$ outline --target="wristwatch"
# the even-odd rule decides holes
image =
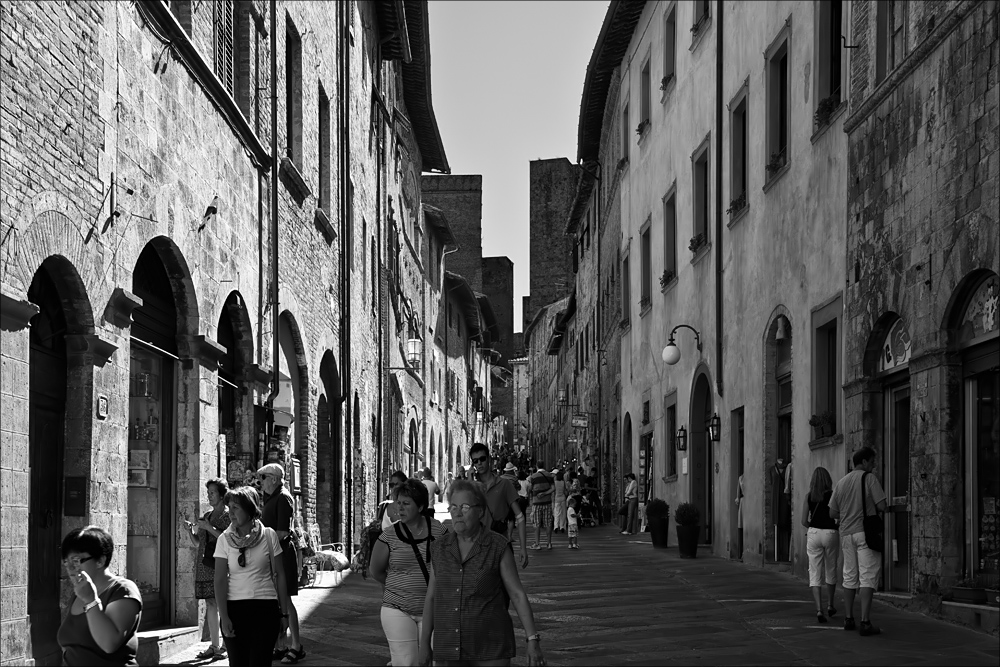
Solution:
[[[83,606],[83,614],[87,613],[91,609],[96,607],[101,610],[103,609],[100,599],[96,597],[96,599],[89,603]]]
[[[536,633],[532,635],[531,635],[526,638],[526,641],[529,642],[533,640],[538,641],[540,641],[541,637],[540,633]]]

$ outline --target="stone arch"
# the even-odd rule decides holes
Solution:
[[[226,298],[219,310],[215,339],[227,352],[219,363],[219,389],[218,398],[219,432],[226,435],[226,451],[222,454],[227,458],[241,454],[254,456],[253,447],[257,440],[253,398],[249,386],[252,381],[249,375],[254,359],[254,343],[250,317],[242,295],[234,289]],[[243,444],[249,445],[250,449],[246,449]]]
[[[319,370],[321,391],[317,400],[316,493],[316,508],[321,537],[325,543],[343,541],[343,497],[344,455],[341,426],[342,414],[340,394],[340,377],[332,350],[327,350],[319,363]]]
[[[946,331],[947,339],[947,344],[950,350],[954,350],[958,344],[958,334],[970,299],[983,281],[993,278],[997,278],[997,273],[991,270],[979,268],[970,272],[958,282],[950,297],[942,318],[941,327]],[[1000,317],[1000,313],[995,312],[994,317]]]
[[[24,372],[19,386],[9,386],[16,397],[27,398],[25,403],[9,397],[3,400],[26,406],[27,439],[14,438],[3,465],[23,475],[28,496],[15,504],[26,508],[25,519],[34,516],[35,520],[12,524],[12,530],[27,535],[27,595],[31,603],[28,610],[32,633],[32,657],[41,664],[61,654],[56,635],[61,616],[62,574],[58,552],[61,537],[69,530],[89,523],[89,517],[68,518],[64,515],[63,480],[66,475],[83,478],[88,488],[93,477],[93,353],[94,331],[91,308],[84,284],[72,263],[63,256],[51,256],[43,260],[30,279],[26,298],[39,308],[27,331],[4,333],[4,337],[23,337],[29,345],[9,347],[3,368]],[[118,439],[96,440],[118,444]],[[125,507],[110,509],[124,513]]]
[[[17,291],[27,291],[38,268],[51,256],[64,257],[72,267],[86,267],[81,275],[79,268],[73,268],[82,286],[98,303],[104,291],[110,294],[111,286],[105,288],[101,263],[93,261],[93,253],[88,246],[97,243],[92,239],[88,242],[83,220],[78,210],[60,195],[61,205],[49,196],[46,206],[59,206],[60,210],[53,208],[42,209],[36,200],[34,208],[39,212],[35,214],[30,225],[21,233],[15,228],[11,233],[14,237],[8,241],[17,249],[16,262],[13,267],[5,264],[4,268],[5,280]]]

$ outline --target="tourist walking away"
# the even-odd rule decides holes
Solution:
[[[568,499],[567,514],[567,534],[570,549],[579,549],[578,538],[579,527],[578,525],[577,502],[575,498]]]
[[[447,497],[454,530],[431,543],[430,580],[423,610],[420,641],[420,664],[427,665],[433,660],[435,665],[509,665],[516,652],[514,629],[508,609],[508,600],[512,603],[526,634],[529,665],[545,666],[545,662],[528,597],[523,588],[508,542],[501,534],[486,528],[484,522],[487,499],[482,484],[462,480],[454,482]]]
[[[483,486],[486,498],[485,517],[486,527],[507,537],[508,520],[513,519],[518,531],[521,548],[521,566],[526,567],[529,561],[526,544],[526,521],[523,514],[516,489],[506,478],[496,475],[492,465],[492,458],[487,447],[482,443],[474,443],[470,450],[470,457],[478,480]]]
[[[627,507],[626,521],[621,534],[626,535],[634,534],[637,530],[638,498],[638,484],[634,473],[626,473],[623,478],[627,481],[625,493],[625,503]]]
[[[424,484],[411,478],[397,488],[398,521],[381,533],[373,549],[369,569],[374,579],[383,585],[381,622],[389,646],[392,667],[417,665],[421,620],[429,578],[430,548],[433,541],[442,537],[446,532],[445,527],[427,513],[430,497]]]
[[[567,524],[567,487],[563,471],[555,469],[551,472],[554,476],[553,489],[553,521],[554,525],[553,532],[566,532]]]
[[[870,616],[874,592],[878,584],[881,568],[881,518],[886,509],[886,497],[881,485],[873,473],[877,456],[871,447],[864,447],[853,454],[854,469],[838,481],[834,488],[829,504],[829,514],[832,519],[839,520],[840,541],[843,558],[843,583],[846,614],[844,630],[855,630],[854,609],[854,600],[860,589],[861,607],[861,622],[857,629],[862,636],[878,635],[881,629],[871,623]],[[865,526],[865,517],[878,517],[876,525]],[[870,532],[875,533],[870,540],[866,534]]]
[[[74,591],[68,610],[57,632],[57,639],[63,653],[63,663],[70,666],[85,665],[137,665],[136,658],[138,643],[136,633],[140,622],[142,607],[142,596],[136,584],[128,579],[107,573],[115,548],[110,533],[97,526],[91,525],[73,530],[64,537],[61,546],[62,561]]]
[[[810,587],[816,607],[816,615],[818,623],[827,623],[827,616],[833,617],[836,613],[834,605],[838,559],[840,548],[837,524],[829,515],[829,502],[832,495],[832,479],[830,474],[824,467],[817,467],[812,474],[809,491],[803,504],[801,523],[807,528],[807,549]],[[826,616],[823,612],[823,587],[827,589],[827,599]]]
[[[276,463],[269,463],[258,470],[264,495],[261,519],[264,526],[272,529],[277,533],[281,547],[281,556],[279,563],[283,566],[288,594],[290,598],[298,595],[299,569],[297,551],[292,534],[292,520],[294,512],[294,500],[283,484],[284,467]],[[306,654],[300,640],[298,617],[294,602],[287,605],[288,621],[288,638],[282,633],[273,652],[273,658],[285,664],[294,664],[305,658]]]
[[[189,536],[198,546],[195,579],[195,598],[205,600],[206,606],[205,618],[211,642],[207,648],[195,657],[199,660],[212,659],[225,656],[226,650],[221,636],[219,613],[215,598],[214,587],[215,549],[218,538],[231,524],[228,509],[225,504],[225,496],[228,491],[228,483],[220,478],[212,478],[205,483],[208,501],[212,508],[201,517],[196,524],[185,520]]]
[[[518,469],[512,462],[508,461],[505,465],[501,477],[509,481],[516,491],[519,487],[518,476]]]
[[[543,527],[547,532],[547,549],[551,550],[552,546],[553,516],[552,512],[553,478],[547,473],[543,462],[537,461],[537,470],[529,479],[529,493],[532,506],[532,518],[536,531],[535,543],[528,548],[536,550],[541,549],[540,541],[541,531]]]
[[[260,495],[250,485],[231,489],[224,498],[233,521],[216,543],[215,591],[221,619],[221,631],[229,653],[229,664],[234,666],[267,665],[273,660],[273,651],[279,635],[284,633],[288,625],[289,612],[292,607],[286,584],[286,570],[281,561],[282,549],[278,533],[261,522]]]
[[[440,495],[441,489],[437,482],[433,478],[431,471],[429,467],[425,467],[421,472],[422,482],[427,489],[430,498],[432,499]],[[433,505],[433,500],[431,500],[429,504]]]

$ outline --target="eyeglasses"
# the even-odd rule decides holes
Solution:
[[[93,556],[89,556],[83,557],[76,556],[68,558],[62,560],[64,566],[72,565],[74,568],[78,568],[82,564],[94,558]]]
[[[471,508],[476,507],[482,506],[478,504],[472,504],[464,503],[460,505],[451,504],[448,508],[449,512],[454,514],[455,513],[461,511],[462,514],[468,513]]]
[[[483,456],[479,457],[475,457],[471,459],[472,463],[476,464],[480,463],[484,463],[488,461],[490,457],[486,456]]]
[[[238,563],[240,567],[246,567],[246,551],[248,547],[240,547],[239,550]]]

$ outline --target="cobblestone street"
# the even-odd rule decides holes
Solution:
[[[555,535],[553,550],[532,551],[529,569],[521,571],[543,639],[542,644],[548,665],[681,664],[730,665],[781,664],[808,665],[941,665],[997,665],[999,648],[995,637],[878,603],[872,618],[884,630],[880,637],[865,638],[842,631],[843,603],[838,591],[838,615],[827,625],[817,625],[806,584],[787,574],[753,568],[703,554],[696,560],[680,560],[675,547],[654,551],[647,535],[621,536],[613,526],[582,530],[579,551],[567,550],[565,536]],[[385,665],[390,657],[379,619],[379,586],[352,574],[337,588],[304,589],[297,599],[308,665]],[[168,664],[202,664],[191,659],[207,645],[202,643],[172,658]],[[523,643],[513,664],[527,664]]]

